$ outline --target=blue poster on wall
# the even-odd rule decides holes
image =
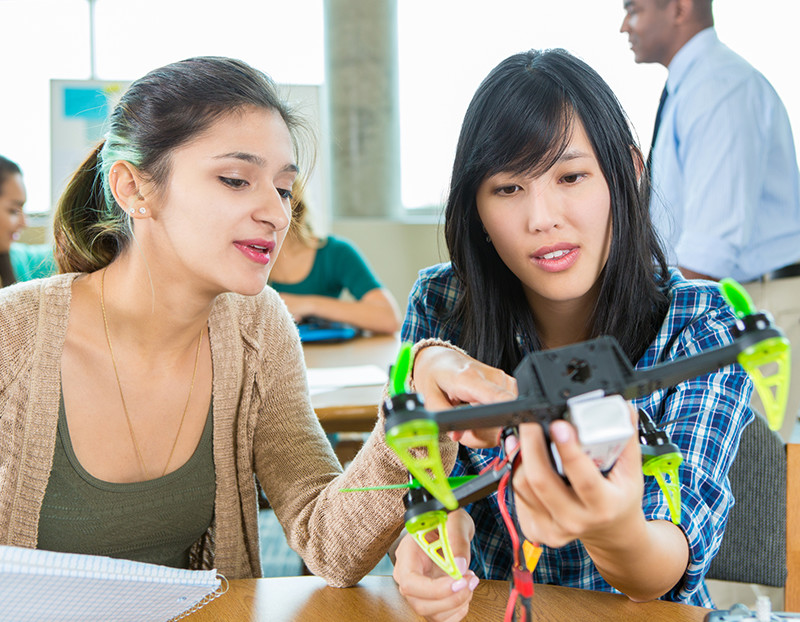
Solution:
[[[95,121],[104,121],[109,111],[109,95],[105,88],[86,88],[66,87],[63,92],[64,106],[64,117],[79,117]]]
[[[51,198],[54,206],[70,176],[84,160],[92,148],[102,139],[105,132],[106,119],[130,82],[87,80],[51,80]]]
[[[55,206],[70,177],[104,136],[108,117],[130,84],[126,81],[80,80],[54,80],[50,81],[51,90],[51,202]],[[281,93],[306,121],[319,141],[318,153],[327,153],[326,133],[322,126],[321,103],[321,88],[317,85],[280,85]],[[327,213],[328,209],[327,166],[322,157],[307,180],[306,193],[309,204],[313,206],[315,228],[321,231],[328,231]]]

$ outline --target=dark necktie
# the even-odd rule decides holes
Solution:
[[[648,155],[647,164],[648,171],[652,170],[651,169],[652,156],[661,121],[662,112],[668,93],[666,83],[661,94],[657,111],[651,143],[650,151]]]

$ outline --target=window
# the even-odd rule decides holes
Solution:
[[[647,153],[660,92],[666,79],[666,69],[659,65],[635,65],[625,34],[618,32],[624,15],[622,0],[609,2],[594,0],[572,0],[568,2],[537,0],[402,0],[398,2],[402,199],[406,208],[440,206],[445,200],[460,125],[469,102],[483,77],[498,63],[511,54],[531,48],[563,47],[587,62],[610,84],[629,116],[643,148]],[[795,25],[789,14],[796,4],[794,0],[764,0],[756,6],[749,0],[729,0],[714,3],[716,26],[721,40],[763,72],[783,99],[793,123],[795,142],[800,152],[800,86],[795,78],[793,45]]]
[[[49,80],[53,78],[131,80],[160,65],[194,55],[216,54],[239,57],[269,73],[280,84],[322,84],[324,80],[324,43],[323,0],[227,0],[223,2],[180,0],[140,0],[132,4],[113,0],[95,0],[95,75],[91,77],[90,6],[89,0],[0,0],[0,22],[5,26],[0,43],[4,63],[0,104],[0,153],[21,164],[28,189],[28,212],[45,212],[51,209]],[[662,66],[634,64],[625,35],[618,33],[623,15],[622,2],[525,0],[398,0],[402,199],[407,208],[440,206],[445,198],[460,123],[472,94],[488,71],[507,55],[532,47],[564,47],[587,61],[610,83],[631,118],[644,148],[648,148],[659,93],[667,74]],[[714,4],[720,38],[762,71],[780,94],[794,123],[795,139],[800,149],[800,84],[794,78],[792,46],[794,23],[789,14],[795,0],[762,0],[755,11],[749,0],[728,0]]]
[[[47,212],[51,209],[50,152],[50,79],[73,79],[132,80],[159,66],[194,55],[221,55],[238,57],[270,74],[277,83],[320,84],[324,81],[322,0],[293,0],[289,2],[265,2],[253,0],[226,0],[222,2],[179,0],[139,0],[132,4],[116,0],[96,0],[94,12],[95,30],[95,75],[91,77],[90,6],[89,0],[0,0],[0,22],[4,26],[0,44],[0,53],[4,59],[0,108],[0,153],[18,163],[23,170],[28,192],[27,212]]]

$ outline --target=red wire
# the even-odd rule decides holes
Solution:
[[[521,567],[519,556],[520,540],[506,503],[505,495],[509,480],[514,469],[518,464],[517,458],[519,454],[516,456],[511,471],[505,474],[501,479],[498,485],[497,495],[499,508],[508,532],[512,542],[512,547],[514,558],[514,566],[517,568]],[[519,596],[519,592],[515,585],[511,590],[504,618],[504,622],[512,622],[514,618],[514,614],[516,602]],[[525,622],[525,612],[523,611],[523,617],[522,622]]]
[[[499,508],[505,524],[512,541],[514,556],[514,563],[516,567],[521,567],[519,559],[519,551],[520,541],[512,518],[506,504],[505,493],[508,485],[508,481],[514,469],[505,475],[501,479],[498,485],[497,495]],[[514,468],[518,465],[514,463]],[[515,463],[518,461],[515,458]]]
[[[499,456],[497,456],[485,467],[479,472],[479,476],[486,472],[492,469],[499,469],[504,466],[508,459],[509,458],[505,457],[501,460]]]
[[[512,469],[502,477],[498,484],[497,495],[500,512],[512,542],[513,553],[514,557],[515,575],[517,574],[516,570],[524,570],[519,556],[520,544],[520,539],[513,520],[508,509],[505,496],[509,480],[512,476],[514,470],[518,467],[521,456],[518,452],[514,457]],[[503,622],[513,622],[516,604],[521,592],[516,586],[516,581],[512,581],[512,588],[510,592]],[[502,460],[498,456],[479,472],[483,474],[491,469],[499,470],[505,466],[509,459],[506,455]],[[521,611],[521,622],[527,622],[527,612],[524,606]]]
[[[512,588],[509,597],[504,617],[504,622],[513,622],[514,616],[515,607],[518,594],[517,588]]]

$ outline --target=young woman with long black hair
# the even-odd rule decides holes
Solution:
[[[668,267],[648,215],[647,171],[623,110],[607,84],[588,65],[561,49],[515,54],[498,65],[481,84],[466,113],[457,148],[445,218],[445,233],[451,262],[423,270],[411,294],[401,337],[416,344],[413,381],[432,411],[460,404],[507,400],[517,392],[512,372],[527,352],[555,348],[604,335],[614,335],[632,364],[641,369],[730,343],[734,314],[711,283],[688,281]],[[536,582],[626,593],[634,601],[662,598],[709,606],[711,602],[703,578],[721,540],[732,497],[726,476],[744,428],[754,417],[748,403],[753,384],[737,364],[634,401],[666,430],[686,458],[679,474],[684,509],[679,526],[672,523],[665,498],[653,478],[643,479],[638,437],[635,433],[606,478],[580,448],[573,425],[559,420],[549,427],[569,484],[552,469],[543,431],[537,423],[519,426],[522,463],[514,478],[517,517],[525,535],[545,548],[533,575]],[[463,569],[467,564],[481,578],[510,579],[513,550],[494,495],[451,515],[454,548]],[[464,616],[476,579],[455,582],[440,572],[408,537],[398,545],[395,577],[416,611],[435,620],[455,620]],[[462,442],[453,475],[476,473],[501,453],[496,430],[453,434]]]

